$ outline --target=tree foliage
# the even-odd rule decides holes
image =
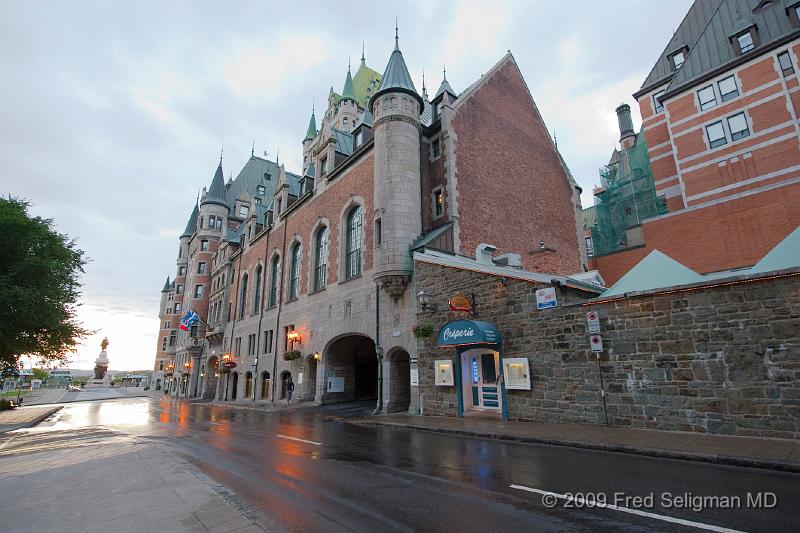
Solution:
[[[76,347],[80,340],[91,333],[82,327],[75,316],[80,286],[78,279],[86,262],[83,251],[77,248],[76,241],[54,230],[52,220],[29,216],[29,203],[12,197],[0,197],[0,301],[0,367],[17,366],[20,356],[29,355],[43,362],[66,363],[68,353]]]

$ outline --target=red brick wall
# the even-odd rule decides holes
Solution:
[[[544,123],[529,94],[521,73],[510,56],[501,66],[482,80],[479,87],[454,109],[453,129],[456,135],[455,148],[456,175],[460,225],[461,252],[471,255],[480,241],[496,245],[499,253],[510,252],[519,253],[526,268],[543,270],[551,273],[566,274],[581,271],[575,216],[571,200],[572,190]],[[529,255],[543,241],[557,251],[541,262],[545,254]]]
[[[423,235],[442,224],[450,221],[447,215],[449,206],[449,201],[444,168],[444,164],[446,156],[444,142],[443,138],[439,136],[440,148],[442,155],[433,161],[430,161],[430,142],[423,140],[421,143],[421,180],[422,202],[422,219]],[[432,201],[431,197],[433,189],[442,185],[444,192],[444,216],[435,220],[432,217]]]

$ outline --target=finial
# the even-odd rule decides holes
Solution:
[[[348,55],[348,72],[352,71],[351,70],[351,58],[349,54]]]
[[[398,20],[396,16],[395,36],[395,50],[399,50],[399,37]]]
[[[219,163],[221,167],[222,163],[222,162],[224,150],[224,143],[221,147],[220,157],[220,161]]]
[[[312,98],[312,116],[314,116],[315,112],[315,98]]]
[[[251,152],[251,157],[254,157],[254,150],[255,140],[253,140]]]
[[[443,64],[443,81],[447,81],[446,74],[446,64]]]
[[[276,158],[276,165],[280,166],[279,165],[279,158],[280,148],[277,149]]]
[[[422,75],[422,88],[423,92],[426,91],[426,86],[424,69],[423,68]]]
[[[554,140],[554,145],[556,149],[558,148],[557,139],[557,137],[555,131],[553,136]]]
[[[362,64],[365,63],[365,42],[363,38],[362,41],[362,51],[361,60]]]

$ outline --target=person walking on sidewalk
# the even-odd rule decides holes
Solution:
[[[285,390],[287,401],[287,405],[290,404],[295,386],[292,380],[292,378],[290,374],[287,379],[285,387],[286,387],[286,392]]]

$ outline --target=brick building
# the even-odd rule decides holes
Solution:
[[[626,249],[593,260],[595,265],[609,285],[655,248],[702,274],[750,266],[800,224],[800,126],[797,116],[800,105],[800,85],[797,74],[800,51],[800,1],[696,0],[635,96],[639,104],[656,194],[664,201],[668,212],[643,221],[638,228],[641,242],[629,243]]]
[[[302,144],[304,169],[298,174],[287,172],[283,165],[253,155],[236,178],[225,183],[221,160],[208,190],[204,191],[180,241],[177,277],[165,285],[162,301],[162,324],[155,369],[174,369],[171,376],[161,374],[173,394],[241,401],[274,401],[283,399],[288,378],[296,384],[295,397],[320,403],[376,398],[382,411],[414,410],[409,364],[418,347],[413,332],[417,300],[411,251],[431,248],[448,254],[473,256],[485,241],[495,245],[501,261],[519,262],[525,268],[557,274],[580,272],[587,264],[582,249],[579,191],[552,141],[516,63],[510,52],[460,95],[444,79],[431,100],[424,85],[418,95],[397,42],[382,76],[367,66],[364,56],[354,76],[348,68],[341,94],[331,90],[319,125],[313,111]],[[178,317],[191,309],[201,317],[193,331],[176,331]]]

